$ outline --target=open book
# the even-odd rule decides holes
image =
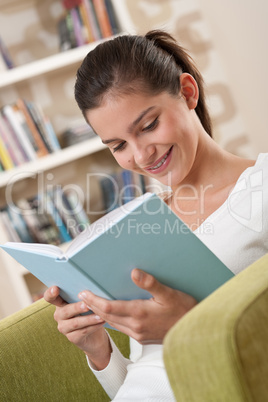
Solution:
[[[132,281],[130,276],[132,269],[139,268],[153,275],[164,284],[190,294],[200,301],[233,276],[233,274],[198,238],[171,210],[156,194],[146,193],[104,216],[84,230],[78,237],[74,239],[64,254],[57,246],[43,244],[21,243],[14,243],[10,242],[0,246],[47,286],[57,285],[61,290],[61,296],[68,302],[78,301],[78,292],[88,289],[100,296],[105,298],[126,300],[152,297],[149,293],[137,287]]]

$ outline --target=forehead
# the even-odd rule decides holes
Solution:
[[[96,133],[101,136],[112,131],[113,133],[117,130],[121,129],[125,131],[127,127],[137,119],[144,111],[149,109],[152,110],[155,105],[159,105],[161,102],[159,96],[136,95],[132,94],[118,97],[106,97],[100,106],[85,113],[88,121],[92,126]]]
[[[139,116],[143,116],[144,111],[149,111],[144,116],[150,116],[150,112],[152,113],[156,109],[167,107],[174,98],[166,92],[156,95],[134,94],[112,97],[114,96],[109,96],[104,99],[99,107],[86,112],[86,117],[96,132],[100,136],[104,133],[114,128],[120,127],[120,128],[124,127],[124,129],[135,121]]]

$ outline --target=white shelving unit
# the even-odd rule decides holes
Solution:
[[[33,176],[37,173],[41,171],[48,171],[55,168],[82,158],[88,155],[92,154],[107,148],[101,141],[99,137],[95,137],[86,141],[76,144],[53,153],[45,156],[41,158],[16,167],[11,170],[6,171],[0,173],[0,188],[9,185],[15,181],[22,180],[29,178]]]
[[[39,76],[57,72],[58,70],[62,70],[73,66],[82,61],[89,51],[93,50],[95,46],[105,40],[101,40],[77,48],[71,49],[65,52],[60,53],[29,63],[29,64],[20,66],[13,69],[2,72],[0,72],[0,88],[6,88],[10,86],[15,85],[23,81],[30,80],[34,78]]]
[[[19,183],[20,185],[21,196],[26,197],[29,190],[28,185],[28,181],[37,176],[41,172],[53,172],[53,176],[57,176],[57,172],[61,172],[61,179],[66,166],[74,165],[83,161],[87,157],[91,158],[102,157],[107,165],[107,153],[104,152],[105,147],[97,136],[86,141],[58,151],[31,162],[7,171],[0,173],[0,201],[2,206],[5,202],[5,190],[10,184]],[[45,76],[47,80],[56,75],[68,72],[74,77],[77,67],[89,51],[102,41],[98,41],[65,52],[52,55],[0,73],[0,91],[5,94],[10,92],[12,94],[14,89],[33,83],[37,79],[41,79]],[[28,305],[32,302],[32,292],[30,287],[40,286],[40,284],[27,270],[17,263],[9,256],[0,249],[0,316],[6,316]],[[33,8],[42,1],[40,0],[0,0],[0,15],[2,9],[3,12],[15,10],[24,6]],[[9,240],[0,224],[0,242],[3,243]],[[67,173],[64,177],[65,182],[68,183],[69,178]],[[39,96],[42,97],[42,91]],[[82,175],[81,171],[78,176]],[[118,4],[116,8],[118,12]]]

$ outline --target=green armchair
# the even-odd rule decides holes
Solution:
[[[226,402],[254,401],[265,402],[268,398],[268,256],[266,256],[220,288],[191,311],[170,330],[165,339],[164,346],[164,358],[171,385],[178,401],[185,402]],[[88,368],[84,355],[63,336],[58,332],[53,316],[54,308],[42,300],[0,321],[0,402],[25,402],[44,401],[56,402],[87,401],[102,402],[110,400]],[[128,337],[116,331],[109,332],[125,356],[129,354]]]
[[[268,255],[266,255],[231,280],[212,294],[185,316],[170,330],[165,339],[164,346],[164,360],[171,385],[178,401],[185,402],[263,402],[268,401]]]

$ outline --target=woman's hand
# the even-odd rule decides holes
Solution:
[[[85,315],[80,314],[90,311],[85,302],[81,302],[68,304],[59,296],[59,289],[54,286],[45,291],[44,297],[46,301],[56,306],[54,317],[58,324],[58,330],[68,338],[68,340],[74,344],[86,353],[92,364],[95,369],[100,370],[104,369],[108,364],[110,360],[111,350],[110,342],[107,334],[103,327],[104,321],[100,317],[95,314]]]
[[[152,276],[138,269],[132,270],[132,279],[135,284],[151,293],[152,298],[147,300],[115,301],[109,301],[99,297],[88,291],[81,292],[79,296],[92,310],[113,327],[135,339],[142,344],[157,343],[162,343],[164,337],[169,329],[186,313],[197,304],[196,300],[191,296],[163,285]]]

